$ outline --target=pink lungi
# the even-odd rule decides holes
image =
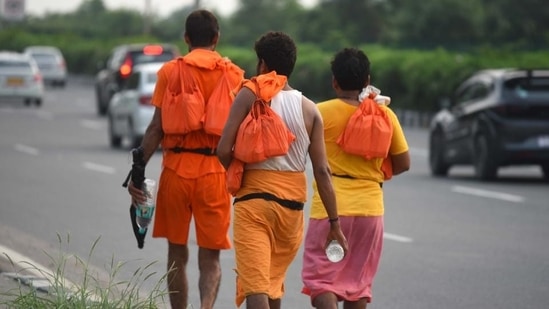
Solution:
[[[325,255],[326,238],[329,231],[329,223],[327,219],[310,219],[305,240],[303,259],[302,279],[304,286],[301,292],[310,296],[311,300],[322,293],[331,292],[337,296],[339,301],[357,301],[365,297],[371,303],[372,295],[371,289],[374,277],[377,271],[381,254],[383,241],[383,216],[365,217],[340,217],[340,223],[342,230],[348,241],[349,249],[343,260],[337,263],[330,262]]]

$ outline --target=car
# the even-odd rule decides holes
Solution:
[[[134,66],[144,63],[165,62],[180,56],[179,48],[175,45],[169,44],[130,44],[126,45],[121,45],[114,48],[105,64],[101,64],[95,80],[95,88],[97,111],[98,115],[103,116],[107,114],[109,103],[113,95],[118,91],[123,88],[124,84],[132,74]]]
[[[28,106],[32,105],[41,106],[44,95],[44,86],[42,76],[36,62],[31,58],[21,53],[10,51],[0,51],[0,100],[21,101]]]
[[[549,180],[549,70],[503,68],[477,71],[459,85],[454,94],[448,99],[443,100],[442,109],[435,114],[430,124],[429,153],[429,163],[432,176],[446,176],[451,166],[464,165],[473,165],[478,180],[493,180],[497,178],[498,169],[505,166],[524,165],[540,165],[545,180]]]
[[[23,53],[33,58],[37,63],[43,77],[44,83],[54,86],[65,87],[67,79],[67,68],[65,59],[60,49],[54,46],[28,46],[23,51]]]
[[[153,116],[155,108],[151,103],[151,101],[157,79],[157,72],[164,63],[154,63],[140,64],[135,66],[119,92],[115,93],[110,101],[108,111],[108,127],[110,146],[114,148],[120,148],[125,138],[129,141],[131,147],[138,147]]]

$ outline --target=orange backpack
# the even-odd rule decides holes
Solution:
[[[256,99],[252,106],[250,111],[240,126],[236,137],[233,154],[235,158],[247,163],[254,163],[263,161],[271,157],[285,155],[288,151],[291,143],[295,140],[295,136],[288,128],[280,116],[271,109],[270,105],[265,99],[265,94],[260,94],[261,89],[256,78],[250,80],[254,84]],[[276,86],[269,99],[281,90],[285,82],[284,78],[284,82]],[[249,88],[249,82],[244,84]]]
[[[361,156],[368,160],[375,158],[387,158],[391,142],[393,131],[393,125],[387,113],[374,101],[367,96],[360,104],[358,108],[353,114],[349,120],[344,130],[337,140],[337,144],[347,153]]]
[[[193,131],[204,129],[207,133],[220,136],[229,114],[230,108],[234,99],[234,94],[232,91],[236,85],[231,85],[230,81],[229,70],[230,60],[222,60],[217,65],[223,70],[223,74],[221,78],[218,82],[207,102],[205,101],[204,97],[199,88],[183,57],[178,57],[176,65],[177,67],[173,69],[169,84],[166,90],[162,107],[162,120],[163,130],[165,134],[186,134]]]

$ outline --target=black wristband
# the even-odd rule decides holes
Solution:
[[[339,219],[339,217],[334,217],[336,218],[329,218],[329,220],[327,220],[331,223],[334,223],[338,221]]]

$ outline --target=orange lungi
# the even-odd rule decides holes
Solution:
[[[235,203],[234,207],[233,238],[235,251],[237,280],[236,305],[240,306],[244,301],[246,296],[254,294],[267,294],[270,299],[280,299],[284,293],[284,282],[287,270],[295,257],[302,242],[304,225],[303,211],[291,209],[283,206],[274,201],[269,201],[262,199],[251,199]],[[250,193],[264,192],[272,194],[279,198],[304,203],[306,199],[306,178],[304,172],[289,172],[258,170],[245,170],[241,188],[236,195],[237,199]]]

